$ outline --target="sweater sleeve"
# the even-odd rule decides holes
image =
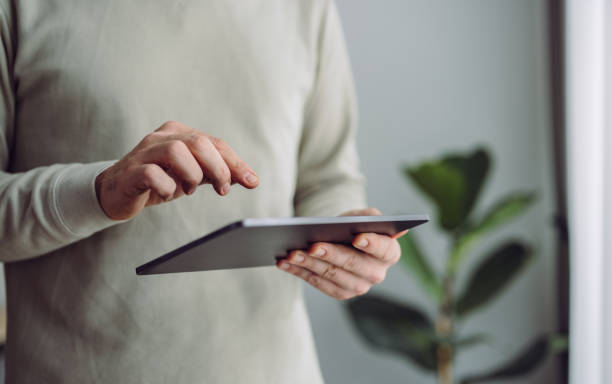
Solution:
[[[337,10],[334,3],[330,0],[322,20],[319,31],[317,72],[305,111],[303,131],[299,151],[297,185],[294,199],[295,211],[298,216],[333,216],[346,211],[365,207],[364,179],[360,172],[355,139],[357,119],[356,98],[348,56]]]
[[[36,168],[20,173],[8,173],[11,156],[10,151],[15,135],[15,99],[13,71],[14,50],[16,46],[7,12],[0,5],[0,110],[0,261],[7,262],[23,260],[44,254],[89,236],[94,233],[116,223],[105,215],[98,203],[94,183],[96,176],[113,162],[103,162],[88,164],[60,164]],[[35,150],[34,142],[31,150]]]

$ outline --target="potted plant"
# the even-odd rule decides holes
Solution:
[[[454,384],[453,367],[455,358],[462,349],[483,343],[489,337],[482,335],[460,335],[456,324],[466,322],[469,317],[498,297],[530,264],[534,256],[532,248],[524,241],[516,238],[506,240],[482,257],[463,287],[456,287],[455,278],[474,245],[484,237],[525,212],[535,200],[534,192],[515,191],[501,198],[482,215],[475,215],[473,209],[481,193],[491,166],[490,156],[486,150],[478,149],[468,154],[453,154],[404,169],[405,175],[435,206],[438,225],[450,240],[451,246],[443,272],[434,270],[415,236],[411,232],[399,239],[402,250],[402,263],[419,282],[429,299],[434,301],[438,310],[435,321],[424,311],[411,304],[372,294],[349,301],[347,305],[349,315],[358,332],[369,345],[404,356],[421,369],[437,374],[439,384]],[[456,381],[462,384],[478,383],[525,375],[538,366],[548,355],[562,351],[567,347],[567,338],[555,335],[541,335],[529,343],[520,353],[486,372],[477,373]]]

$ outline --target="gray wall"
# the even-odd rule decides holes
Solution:
[[[503,193],[517,188],[536,190],[540,198],[536,208],[499,235],[492,236],[469,260],[472,265],[481,253],[503,236],[516,235],[527,239],[538,249],[538,259],[526,274],[522,275],[500,299],[475,316],[461,328],[464,333],[486,332],[494,336],[490,345],[464,352],[458,359],[458,373],[477,372],[491,366],[518,350],[536,334],[554,328],[555,298],[551,217],[553,211],[549,157],[545,3],[541,0],[472,0],[444,2],[425,0],[338,0],[354,71],[360,103],[361,126],[358,138],[364,173],[368,179],[369,203],[387,213],[433,213],[429,205],[405,181],[399,171],[400,164],[420,161],[450,150],[469,150],[482,143],[495,153],[496,165],[478,210],[482,210]],[[328,383],[434,383],[433,379],[400,358],[369,350],[354,333],[340,304],[307,287],[306,294],[323,372]],[[383,284],[373,289],[407,301],[424,304],[433,315],[436,309],[427,303],[419,287],[401,266],[396,266]],[[417,230],[436,264],[441,266],[448,245],[439,239],[435,224]],[[526,380],[518,379],[516,383],[556,383],[555,363],[549,363]]]

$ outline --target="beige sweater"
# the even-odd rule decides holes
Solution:
[[[162,0],[0,0],[0,260],[5,263],[8,302],[7,383],[312,383],[322,382],[299,281],[271,267],[253,269],[137,277],[133,268],[229,222],[246,217],[309,215],[329,215],[364,206],[363,180],[359,173],[354,140],[355,103],[349,65],[336,9],[329,0]],[[207,185],[193,195],[145,210],[133,220],[118,224],[107,219],[97,202],[92,182],[99,171],[127,153],[140,139],[167,120],[176,120],[226,140],[260,176],[260,186],[251,192],[235,186],[227,197],[219,197]]]

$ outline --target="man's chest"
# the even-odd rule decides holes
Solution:
[[[22,6],[17,29],[19,39],[14,71],[17,88],[15,163],[17,168],[27,168],[52,162],[91,161],[119,157],[132,148],[143,136],[168,120],[177,120],[233,143],[238,151],[259,148],[264,152],[277,152],[282,145],[292,152],[299,143],[303,109],[314,74],[316,57],[307,32],[286,16],[292,14],[279,6],[267,6],[268,2],[245,2],[238,5],[223,1],[183,1],[175,2],[145,1],[88,1],[45,0],[36,8]],[[22,145],[42,136],[49,145],[34,159]]]

